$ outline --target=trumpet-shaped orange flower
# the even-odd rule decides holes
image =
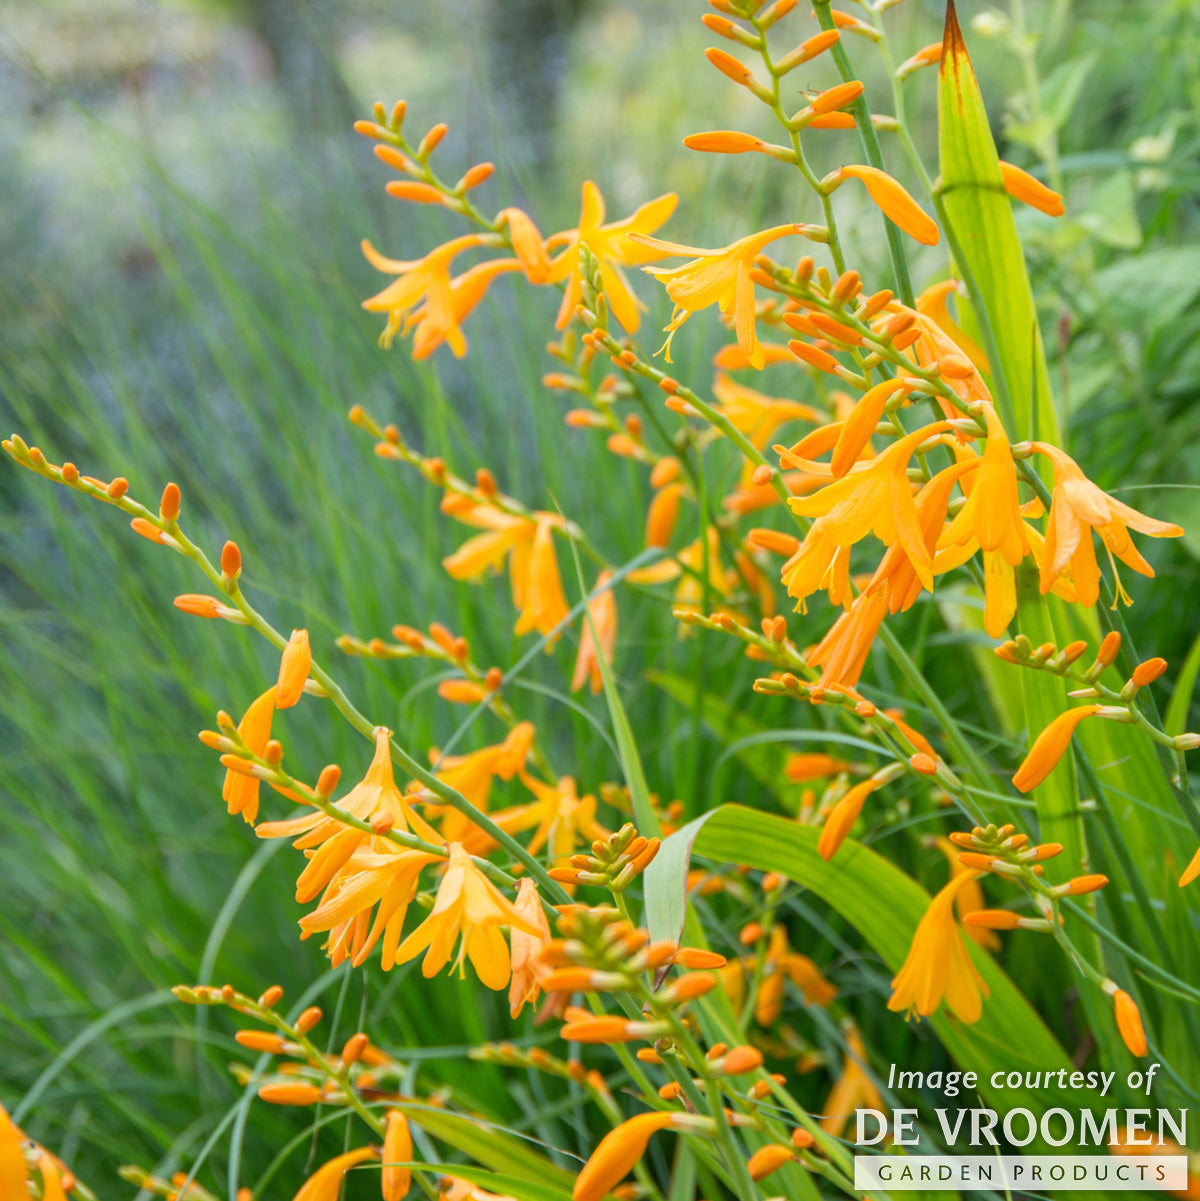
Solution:
[[[272,687],[262,694],[250,705],[237,728],[239,736],[249,751],[255,755],[261,757],[270,738],[271,725],[275,707],[276,688]],[[256,778],[230,769],[226,773],[222,794],[230,815],[241,814],[247,824],[253,825],[258,813],[260,781]]]
[[[834,685],[853,689],[859,681],[872,645],[887,612],[888,605],[886,589],[860,594],[847,612],[842,613],[826,635],[809,653],[806,661],[809,667],[822,667],[820,686],[827,688]]]
[[[443,566],[454,579],[475,579],[490,570],[499,570],[507,557],[513,601],[520,611],[515,631],[519,635],[534,630],[544,635],[554,629],[570,611],[564,595],[553,539],[553,529],[563,524],[558,515],[539,513],[529,517],[507,513],[492,506],[477,505],[454,514],[463,522],[486,531],[469,539],[452,555],[443,560]]]
[[[416,894],[421,873],[426,867],[445,862],[440,855],[402,847],[385,839],[372,840],[368,847],[359,847],[331,879],[317,908],[299,920],[303,939],[317,933],[327,933],[325,950],[335,968],[348,958],[357,966],[364,962],[382,938],[381,967],[388,972],[398,961],[396,955],[408,907]]]
[[[781,425],[794,420],[800,420],[817,423],[825,420],[824,415],[810,406],[790,399],[771,397],[741,384],[721,371],[715,376],[712,392],[720,403],[714,407],[760,451],[764,450]]]
[[[857,820],[868,796],[882,784],[882,780],[872,777],[855,785],[847,791],[833,807],[826,818],[818,842],[818,852],[825,861],[830,860],[840,847]]]
[[[437,778],[463,795],[477,809],[487,812],[492,784],[495,779],[510,780],[523,768],[534,741],[535,729],[531,722],[521,722],[515,725],[503,741],[462,755],[434,756]],[[443,839],[454,842],[464,841],[473,827],[468,818],[449,806],[431,807],[427,811],[431,817],[440,819]]]
[[[376,850],[385,851],[382,840],[317,810],[295,819],[259,824],[255,833],[262,838],[295,837],[294,846],[309,855],[309,862],[297,880],[296,900],[302,903],[312,900],[323,890],[365,841]],[[376,818],[387,818],[391,828],[411,833],[436,844],[441,842],[439,835],[409,807],[395,783],[391,759],[390,731],[384,727],[375,727],[375,754],[362,780],[333,805],[348,816],[366,823]]]
[[[467,342],[460,325],[482,300],[491,284],[500,275],[521,270],[521,264],[516,259],[493,259],[475,265],[451,280],[449,286],[449,306],[426,303],[414,311],[406,327],[413,330],[413,359],[419,361],[428,358],[442,343],[448,343],[456,357],[462,358],[467,349]]]
[[[856,1027],[851,1026],[846,1033],[846,1048],[841,1072],[823,1107],[822,1125],[832,1137],[841,1137],[847,1123],[858,1108],[884,1109],[882,1097],[866,1071],[867,1055]]]
[[[650,1137],[656,1132],[673,1125],[679,1115],[669,1112],[652,1112],[638,1115],[620,1124],[601,1140],[577,1178],[572,1195],[573,1201],[600,1201],[629,1173],[644,1154]]]
[[[607,837],[609,831],[596,820],[597,799],[590,794],[579,798],[574,778],[563,776],[554,785],[546,784],[523,772],[522,781],[536,796],[535,802],[497,813],[493,819],[510,834],[536,827],[535,832],[527,847],[531,854],[536,854],[547,846],[555,859],[561,859],[571,854],[582,841],[592,841]]]
[[[382,255],[366,239],[362,243],[363,253],[370,263],[380,271],[393,274],[399,277],[380,292],[363,302],[363,308],[372,312],[386,312],[388,319],[380,342],[389,347],[396,334],[411,326],[413,310],[424,304],[425,320],[431,320],[434,328],[445,330],[452,349],[460,356],[465,353],[466,343],[454,315],[454,301],[451,288],[450,267],[455,257],[463,251],[485,244],[483,234],[470,234],[452,240],[436,248],[420,260],[406,261],[392,259]]]
[[[435,975],[449,960],[457,940],[460,948],[453,967],[462,972],[465,959],[469,959],[483,983],[494,990],[502,989],[509,983],[511,967],[509,949],[502,933],[502,927],[518,928],[531,935],[539,935],[539,929],[516,911],[512,902],[503,897],[459,844],[449,845],[449,865],[438,889],[434,906],[427,917],[396,949],[396,963],[406,962],[426,950],[421,972],[427,977]]]
[[[535,929],[537,933],[531,934],[517,927],[512,927],[511,936],[512,976],[509,995],[511,1017],[516,1018],[527,1003],[535,1001],[542,991],[545,978],[550,974],[551,968],[542,960],[542,953],[551,941],[551,934],[536,882],[528,876],[520,881],[514,907],[516,912]]]
[[[692,313],[716,304],[722,314],[732,317],[739,345],[749,365],[759,369],[763,368],[765,356],[757,340],[755,321],[755,297],[752,273],[755,257],[771,242],[779,238],[806,232],[804,225],[786,224],[744,237],[724,248],[707,250],[640,236],[639,242],[663,255],[692,256],[690,261],[676,268],[646,267],[647,273],[660,277],[675,307],[673,318],[666,328],[669,335],[665,347],[667,362],[671,362],[670,341],[674,334]]]
[[[1153,570],[1132,544],[1129,528],[1153,537],[1176,537],[1183,533],[1181,526],[1151,519],[1111,497],[1085,477],[1078,464],[1061,450],[1046,443],[1034,442],[1034,448],[1052,461],[1054,475],[1052,501],[1046,531],[1046,555],[1042,565],[1041,590],[1045,594],[1068,566],[1080,603],[1091,606],[1098,599],[1099,572],[1090,530],[1095,528],[1108,551],[1118,595],[1128,601],[1116,572],[1114,556],[1142,575],[1153,576]]]
[[[1125,991],[1118,988],[1113,992],[1114,1012],[1118,1030],[1127,1047],[1135,1057],[1144,1057],[1148,1050],[1146,1037],[1139,1008],[1130,995]]]
[[[622,266],[637,266],[655,261],[664,256],[640,241],[640,235],[650,235],[667,221],[675,209],[678,197],[673,193],[667,193],[640,207],[624,221],[605,224],[605,204],[598,188],[591,180],[583,183],[580,221],[577,229],[553,235],[547,244],[552,247],[565,247],[551,265],[548,283],[566,282],[556,328],[565,329],[581,299],[582,276],[578,250],[582,244],[596,257],[606,300],[615,317],[628,332],[634,333],[639,325],[638,302],[622,270]]]
[[[817,518],[795,555],[785,564],[782,575],[789,594],[798,601],[797,610],[802,610],[805,599],[820,588],[829,588],[833,603],[849,603],[848,549],[871,532],[888,546],[899,542],[923,586],[932,590],[932,555],[922,530],[907,473],[908,462],[919,445],[933,434],[945,429],[944,423],[932,423],[900,438],[872,461],[857,464],[847,475],[810,495],[790,498],[788,504],[796,514]],[[783,464],[818,473],[830,471],[827,466],[798,458],[786,448],[778,447]]]
[[[347,1171],[365,1161],[378,1158],[378,1151],[371,1146],[356,1149],[338,1156],[322,1165],[301,1187],[292,1201],[337,1201],[341,1193],[342,1182]]]
[[[1002,948],[1001,940],[990,928],[965,922],[968,915],[985,909],[986,903],[982,889],[977,879],[973,879],[963,885],[956,896],[955,908],[966,935],[986,950],[996,951]],[[970,871],[958,860],[959,849],[947,838],[938,835],[933,841],[946,858],[952,875]]]
[[[571,685],[571,692],[578,691],[589,680],[592,693],[599,693],[603,683],[600,662],[601,656],[605,663],[612,665],[617,629],[617,609],[614,589],[606,588],[589,602],[588,609],[590,620],[583,623]],[[612,576],[606,569],[597,578],[596,587],[601,588]]]
[[[311,666],[312,658],[308,630],[295,628],[282,654],[275,701],[276,708],[281,709],[294,706],[302,695]]]
[[[1026,757],[1013,777],[1013,784],[1020,792],[1027,792],[1042,783],[1062,758],[1079,723],[1100,710],[1100,705],[1085,705],[1067,711],[1054,718],[1035,740]]]
[[[968,871],[956,876],[935,895],[916,930],[907,958],[892,983],[893,992],[888,1004],[888,1009],[924,1016],[932,1015],[943,1000],[958,1019],[967,1023],[977,1022],[982,1012],[982,997],[989,995],[989,989],[972,960],[954,916],[954,906],[958,893],[981,874]]]

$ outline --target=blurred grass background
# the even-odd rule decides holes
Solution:
[[[615,218],[666,189],[682,197],[665,237],[714,246],[773,221],[814,217],[782,167],[688,154],[679,138],[706,127],[765,130],[754,102],[707,67],[700,4],[676,0],[457,0],[437,7],[366,0],[52,1],[0,4],[0,424],[102,478],[123,473],[146,502],[171,478],[182,486],[187,530],[214,551],[227,536],[241,543],[251,596],[278,626],[306,625],[327,662],[337,633],[385,634],[392,623],[443,620],[472,639],[478,661],[511,664],[520,654],[504,587],[454,588],[434,562],[462,540],[411,474],[377,461],[343,416],[356,401],[464,474],[486,464],[522,499],[541,506],[548,491],[620,563],[639,550],[648,492],[643,473],[561,423],[564,402],[539,386],[557,297],[503,280],[468,324],[471,356],[419,364],[376,347],[378,323],[357,305],[380,285],[356,246],[367,235],[385,254],[412,258],[457,230],[448,218],[383,199],[384,171],[348,124],[374,101],[407,97],[413,127],[448,120],[452,132],[438,155],[447,178],[484,158],[499,166],[488,200],[527,204],[545,233],[574,224],[581,179],[597,178]],[[462,1061],[458,1047],[509,1033],[503,1006],[480,1004],[474,982],[327,973],[316,945],[296,942],[293,852],[261,844],[222,810],[216,765],[194,737],[219,707],[240,711],[275,667],[247,632],[182,616],[169,599],[199,585],[184,563],[132,535],[123,521],[7,466],[0,468],[0,939],[0,1099],[11,1110],[28,1094],[26,1126],[110,1196],[120,1161],[168,1170],[196,1155],[239,1097],[223,1066],[235,1053],[230,1022],[161,1003],[170,984],[205,979],[253,989],[278,981],[294,1000],[316,979],[338,1041],[364,1021],[380,1042],[409,1046],[424,1088],[440,1080],[507,1120],[556,1147],[578,1148],[572,1115],[535,1075],[509,1090],[494,1069]],[[1196,239],[1200,38],[1194,1],[1050,0],[1027,8],[1040,84],[1038,112],[1004,29],[1021,11],[962,5],[1003,157],[1034,167],[1053,149],[1065,178],[1069,217],[1057,224],[1022,213],[1071,449],[1092,476],[1130,503],[1193,528],[1179,544],[1147,548],[1160,574],[1126,617],[1146,651],[1183,661],[1200,579],[1200,405],[1200,251]],[[698,811],[719,800],[754,801],[758,784],[725,761],[693,711],[669,708],[640,665],[684,675],[766,727],[797,719],[748,693],[753,668],[719,640],[678,640],[664,607],[623,600],[617,667],[654,788]],[[561,693],[574,642],[530,668],[515,702],[534,720],[553,718],[556,759],[589,790],[620,773],[602,734],[603,706],[565,707]],[[427,669],[344,660],[333,664],[361,708],[419,751],[451,736],[458,716],[435,702]],[[925,1036],[852,998],[883,996],[886,975],[800,898],[806,952],[826,964],[881,1057]],[[333,760],[355,779],[370,749],[308,701],[282,721],[292,769],[308,775]],[[218,1141],[202,1180],[252,1182],[299,1124],[260,1105],[246,1137]],[[910,0],[887,14],[897,60],[938,38],[941,4]],[[839,192],[855,265],[878,283],[885,269],[875,213]],[[676,341],[679,376],[703,387],[719,331],[699,318]],[[936,668],[937,685],[953,703],[978,704],[965,656]],[[923,149],[933,151],[931,72],[906,85]],[[850,42],[876,109],[890,98],[867,44]],[[837,1062],[841,1034],[827,1018],[805,1035]],[[836,133],[816,153],[820,170],[856,155]],[[812,383],[778,368],[767,387],[804,397]],[[919,620],[932,648],[953,638],[929,606]],[[645,285],[648,344],[667,314]],[[794,87],[831,84],[831,66],[813,64]],[[920,281],[945,269],[938,252],[915,260]],[[720,919],[737,929],[736,897]],[[798,8],[796,40],[812,31]]]

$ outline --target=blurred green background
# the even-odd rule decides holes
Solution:
[[[460,230],[448,217],[384,198],[386,171],[348,126],[376,100],[408,99],[411,126],[451,125],[437,159],[448,179],[483,158],[498,164],[484,207],[524,204],[545,232],[574,225],[581,180],[596,178],[615,218],[666,189],[682,199],[665,237],[713,246],[777,220],[814,220],[814,202],[778,164],[689,154],[679,139],[709,127],[767,132],[756,103],[704,63],[703,5],[682,0],[450,0],[440,6],[365,0],[46,0],[0,4],[0,426],[102,478],[126,474],[135,496],[152,503],[168,478],[182,485],[186,528],[214,552],[226,536],[241,543],[250,595],[279,627],[304,626],[363,710],[419,752],[452,736],[458,716],[431,696],[437,679],[419,665],[336,660],[333,638],[440,619],[472,638],[478,661],[510,665],[521,652],[505,587],[454,588],[435,563],[463,539],[412,474],[378,461],[343,416],[357,402],[465,475],[487,464],[520,499],[581,519],[614,563],[638,553],[649,490],[643,473],[561,423],[565,401],[540,387],[557,296],[503,279],[467,325],[471,356],[419,364],[376,347],[379,325],[358,303],[381,285],[358,251],[361,236],[406,259]],[[581,1147],[567,1095],[547,1098],[536,1075],[504,1087],[496,1070],[462,1061],[460,1046],[510,1033],[504,1007],[477,1005],[475,983],[328,972],[315,944],[297,942],[293,852],[261,843],[219,803],[220,772],[194,736],[219,707],[240,711],[275,669],[246,631],[182,616],[169,600],[200,585],[184,562],[132,535],[123,519],[0,463],[0,942],[0,1101],[69,1161],[102,1193],[126,1195],[113,1170],[127,1160],[166,1171],[191,1161],[220,1127],[202,1180],[252,1182],[302,1123],[259,1106],[243,1136],[225,1063],[235,1054],[230,1021],[167,1004],[162,989],[197,980],[323,991],[332,1046],[364,1021],[380,1042],[409,1046],[423,1089],[443,1081],[510,1121],[556,1147]],[[1136,584],[1129,622],[1145,650],[1181,664],[1195,620],[1200,548],[1200,245],[1196,245],[1200,5],[1182,0],[1046,0],[1015,8],[960,5],[1003,157],[1063,181],[1069,216],[1058,223],[1021,212],[1071,453],[1121,499],[1190,528],[1179,543],[1145,548],[1160,578]],[[642,666],[680,673],[769,726],[794,719],[748,693],[753,667],[718,640],[678,640],[664,607],[623,600],[616,666],[654,788],[698,811],[719,800],[754,800],[756,786],[724,759],[693,711],[670,709]],[[590,788],[619,774],[596,702],[563,703],[575,636],[531,667],[513,698]],[[879,1011],[887,976],[811,911],[804,949],[832,969],[874,1048],[905,1044],[914,1032]],[[281,721],[292,769],[308,775],[333,760],[355,779],[370,748],[307,701]],[[837,198],[855,264],[872,288],[887,282],[876,214],[846,188]],[[939,37],[941,3],[908,0],[886,14],[897,61]],[[720,332],[706,316],[675,339],[678,375],[703,389]],[[920,146],[933,153],[933,72],[905,85]],[[867,42],[848,43],[876,110],[891,111],[887,83]],[[946,659],[933,675],[952,703],[974,703],[967,658]],[[813,134],[819,170],[856,159],[848,134]],[[290,1195],[309,1146],[303,1142],[266,1195]],[[830,64],[813,63],[794,76],[794,91],[834,83]],[[812,381],[778,368],[767,388],[805,398]],[[840,1034],[829,1022],[807,1035],[836,1063]],[[646,282],[648,345],[668,313]],[[944,254],[915,257],[918,281],[941,278]],[[788,20],[796,42],[814,30],[804,4]],[[883,135],[889,165],[912,184],[900,153]],[[954,639],[934,615],[928,646]],[[480,722],[470,746],[498,737]]]

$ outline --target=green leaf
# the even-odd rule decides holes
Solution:
[[[468,1156],[493,1172],[502,1173],[507,1177],[542,1185],[550,1191],[545,1201],[564,1192],[569,1195],[574,1179],[572,1174],[552,1163],[546,1156],[499,1125],[484,1118],[434,1107],[423,1102],[400,1100],[388,1104],[404,1112],[416,1125],[436,1139]],[[466,1168],[461,1171],[456,1167],[453,1172],[468,1178]],[[530,1201],[543,1201],[541,1197]]]
[[[1171,699],[1166,709],[1163,730],[1171,736],[1177,736],[1185,731],[1190,701],[1195,688],[1197,676],[1200,671],[1200,634],[1192,645],[1176,680]]]
[[[952,2],[947,7],[938,95],[939,143],[941,179],[937,204],[953,253],[970,293],[970,302],[983,336],[999,410],[1014,437],[1060,440],[1035,306],[1009,198],[1005,194],[987,114]]]

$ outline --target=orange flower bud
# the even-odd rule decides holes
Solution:
[[[747,1045],[742,1045],[731,1050],[724,1056],[721,1067],[722,1072],[727,1075],[733,1076],[745,1074],[756,1070],[763,1065],[763,1055],[758,1049]]]
[[[856,121],[852,114],[840,111],[817,115],[808,122],[806,128],[821,130],[843,130],[856,128]]]
[[[179,515],[181,500],[181,493],[177,484],[169,482],[164,489],[160,503],[160,516],[167,521],[173,521]]]
[[[1196,879],[1200,874],[1200,850],[1198,850],[1181,876],[1179,883],[1179,887],[1185,887]]]
[[[1058,894],[1069,896],[1084,895],[1104,888],[1110,882],[1106,876],[1099,874],[1090,874],[1072,879],[1064,886],[1059,886],[1063,890]]]
[[[258,1089],[259,1098],[271,1104],[297,1106],[305,1106],[318,1103],[323,1097],[321,1089],[310,1084],[295,1083],[266,1084]]]
[[[235,542],[227,541],[223,546],[220,559],[220,564],[223,575],[231,579],[237,578],[242,569],[242,561],[239,548]]]
[[[316,789],[319,794],[324,797],[330,796],[336,788],[340,778],[341,770],[337,764],[331,764],[323,768],[317,780]]]
[[[748,536],[750,542],[755,546],[788,557],[796,553],[800,545],[799,539],[792,535],[783,532],[765,528],[756,528],[751,530]]]
[[[636,1057],[639,1061],[658,1065],[662,1063],[662,1059],[658,1052],[651,1047],[646,1047],[637,1049]]]
[[[128,491],[129,487],[128,481],[123,477],[115,477],[107,486],[105,490],[109,498],[114,501],[123,498]]]
[[[1142,687],[1151,683],[1164,673],[1168,665],[1166,660],[1160,657],[1155,657],[1138,664],[1133,671],[1131,678],[1135,686]]]
[[[743,946],[749,946],[761,940],[765,937],[765,931],[761,924],[756,921],[752,921],[743,927],[739,934],[739,940]]]
[[[295,1023],[295,1029],[302,1034],[306,1033],[318,1024],[324,1015],[319,1007],[313,1006],[303,1011]]]
[[[683,484],[675,483],[664,487],[655,494],[648,511],[645,535],[646,547],[665,547],[668,543],[675,527],[679,514],[683,488]]]
[[[570,1022],[563,1026],[560,1033],[565,1040],[586,1043],[623,1042],[633,1040],[638,1035],[629,1033],[627,1028],[629,1024],[624,1018],[615,1015],[595,1016]]]
[[[484,162],[471,167],[463,176],[456,188],[458,192],[466,192],[481,184],[491,177],[495,170],[494,163]]]
[[[1004,189],[1012,197],[1053,217],[1062,216],[1065,210],[1062,196],[1022,169],[1000,159],[999,166]]]
[[[676,1117],[674,1113],[655,1112],[641,1114],[619,1125],[602,1140],[577,1177],[572,1194],[573,1201],[599,1201],[629,1173],[645,1152],[650,1137],[657,1131],[672,1125]]]
[[[344,1045],[341,1055],[342,1065],[348,1067],[354,1065],[359,1060],[369,1044],[368,1036],[360,1031],[349,1038]]]
[[[815,1142],[814,1136],[807,1130],[802,1127],[797,1127],[792,1132],[791,1139],[792,1145],[798,1149],[807,1149],[813,1146]]]
[[[778,1144],[768,1144],[755,1151],[751,1156],[747,1164],[749,1174],[753,1180],[758,1181],[773,1173],[795,1157],[792,1148]]]
[[[961,865],[970,869],[983,872],[991,872],[993,863],[997,862],[994,856],[972,851],[958,853],[957,859]]]
[[[133,530],[144,538],[161,545],[165,545],[164,535],[162,531],[150,521],[140,517],[136,517],[131,520],[130,525]]]
[[[304,629],[294,629],[282,655],[276,693],[276,708],[281,709],[294,706],[302,694],[310,671],[312,659],[308,631]]]
[[[438,123],[429,130],[418,146],[417,152],[419,157],[423,158],[430,154],[439,145],[449,129],[445,123]]]
[[[912,769],[920,774],[931,776],[936,774],[937,768],[936,761],[923,752],[918,752],[910,757],[909,764]]]
[[[235,1040],[242,1046],[250,1050],[274,1054],[281,1054],[284,1050],[284,1041],[280,1035],[271,1032],[259,1030],[240,1030],[235,1033]]]
[[[820,32],[807,39],[798,47],[776,62],[776,70],[781,76],[795,67],[809,61],[825,51],[840,40],[840,33],[836,29]]]
[[[844,108],[855,101],[863,93],[863,84],[859,81],[849,81],[834,86],[821,92],[810,101],[810,106],[815,114],[819,116]]]
[[[711,64],[733,81],[744,86],[752,78],[751,71],[735,57],[727,52],[718,48],[708,48],[705,53]]]
[[[835,359],[825,351],[801,341],[793,339],[788,342],[788,349],[797,357],[819,370],[835,375],[839,365]]]
[[[1121,634],[1115,630],[1106,634],[1099,647],[1095,661],[1104,667],[1110,666],[1115,661],[1121,645]]]
[[[174,605],[183,612],[193,615],[208,618],[218,618],[227,608],[214,598],[209,596],[198,594],[184,594],[174,598]]]
[[[818,840],[818,852],[825,861],[829,861],[838,850],[860,815],[865,799],[881,784],[878,780],[871,778],[852,787],[833,807],[826,818]]]
[[[675,1001],[679,1003],[685,1003],[704,995],[713,989],[716,985],[717,981],[713,975],[690,974],[679,979],[672,985],[671,990]]]
[[[922,244],[933,245],[939,241],[940,232],[936,224],[897,181],[877,168],[861,165],[849,165],[841,168],[837,176],[855,178],[863,182],[872,200],[892,222]]]
[[[1028,792],[1045,780],[1061,759],[1079,722],[1099,711],[1100,705],[1086,705],[1079,708],[1067,711],[1055,718],[1040,734],[1013,778],[1013,784],[1020,792]]]
[[[259,997],[258,1002],[261,1007],[268,1009],[273,1008],[284,995],[284,991],[281,986],[276,985],[272,985]]]
[[[963,925],[992,930],[1014,930],[1018,928],[1021,918],[1017,913],[1006,910],[992,910],[985,909],[973,911],[962,918]]]
[[[683,143],[687,148],[699,151],[714,153],[737,154],[760,150],[764,144],[761,139],[745,133],[734,131],[712,131],[689,135],[683,139]]]
[[[1123,1040],[1132,1054],[1137,1057],[1144,1057],[1148,1051],[1147,1043],[1139,1009],[1129,994],[1118,988],[1113,995],[1114,1009],[1117,1026]]]
[[[381,1183],[382,1201],[401,1201],[408,1194],[411,1184],[411,1168],[395,1166],[413,1161],[413,1147],[410,1128],[406,1117],[402,1111],[393,1109],[388,1111],[382,1153],[383,1165]]]
[[[545,991],[554,991],[573,992],[589,990],[595,988],[592,982],[593,970],[587,967],[573,967],[556,969],[542,980],[542,986]]]
[[[396,198],[422,204],[443,204],[446,198],[439,189],[429,184],[420,181],[406,180],[393,180],[386,183],[386,192]]]
[[[481,702],[485,696],[484,689],[479,683],[463,679],[442,680],[437,687],[438,696],[451,703],[474,704]]]
[[[713,952],[696,948],[682,947],[674,954],[673,961],[678,965],[688,969],[697,970],[705,970],[723,967],[727,961],[725,957]]]

